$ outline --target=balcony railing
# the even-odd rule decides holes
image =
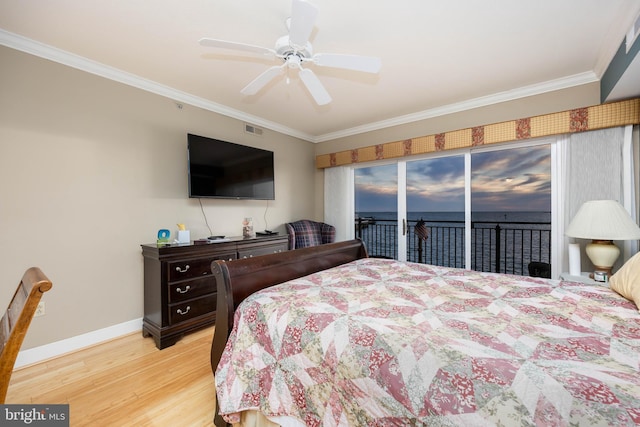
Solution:
[[[473,221],[471,225],[471,269],[478,271],[529,275],[529,263],[540,262],[550,265],[551,249],[551,222],[495,222]],[[407,261],[451,267],[465,268],[465,228],[464,221],[427,221],[426,225],[429,231],[429,238],[424,242],[414,233],[416,221],[408,221],[406,238],[407,242]],[[398,259],[398,226],[395,220],[380,220],[372,218],[357,218],[355,224],[355,232],[366,244],[370,256]]]

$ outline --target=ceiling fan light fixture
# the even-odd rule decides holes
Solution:
[[[300,69],[301,67],[302,59],[299,54],[295,53],[292,53],[285,58],[285,62],[288,67],[291,68]]]

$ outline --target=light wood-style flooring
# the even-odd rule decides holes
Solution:
[[[141,333],[136,333],[37,364],[16,370],[12,375],[6,403],[63,404],[68,403],[70,407],[70,426],[168,426],[173,427],[212,426],[215,406],[214,382],[210,364],[210,351],[214,328],[210,327],[185,336],[174,345],[162,350],[157,349],[152,338],[143,338]]]

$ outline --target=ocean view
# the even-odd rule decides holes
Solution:
[[[516,211],[494,212],[473,212],[472,217],[471,244],[472,263],[471,268],[480,271],[488,271],[528,275],[528,264],[533,261],[550,263],[550,245],[551,213],[538,211]],[[464,258],[465,250],[464,212],[408,212],[407,217],[408,226],[407,239],[407,260],[416,262],[453,267],[465,268]],[[356,235],[362,238],[366,244],[370,255],[398,258],[397,212],[384,212],[364,211],[356,213],[356,218],[366,218],[360,230],[356,224]],[[430,237],[425,241],[421,241],[414,233],[414,227],[419,219],[424,219]]]

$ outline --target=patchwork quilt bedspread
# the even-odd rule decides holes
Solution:
[[[640,425],[640,316],[635,305],[603,286],[526,277],[495,274],[378,259],[363,259],[257,292],[245,300],[235,313],[235,324],[214,378],[221,412],[228,422],[236,422],[241,411],[255,409],[270,417],[285,416],[308,426],[610,426]]]

